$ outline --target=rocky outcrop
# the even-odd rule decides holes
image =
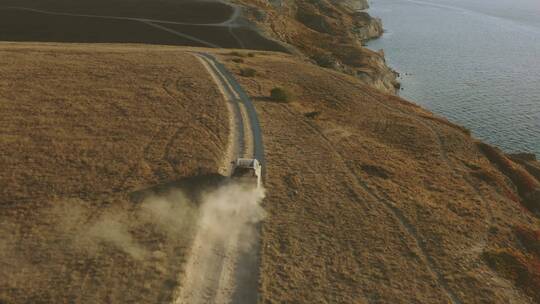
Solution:
[[[397,79],[398,73],[393,70],[387,66],[383,52],[374,52],[377,54],[369,57],[370,62],[366,65],[372,69],[356,69],[356,76],[365,82],[378,89],[385,92],[389,92],[395,94],[399,89],[401,85]]]
[[[360,10],[364,10],[369,8],[369,5],[368,0],[334,0],[334,2],[342,5],[346,7],[356,11]]]
[[[281,41],[295,48],[302,56],[306,57],[321,66],[338,70],[345,73],[356,76],[369,85],[387,93],[395,94],[400,85],[397,81],[397,74],[387,66],[382,52],[374,52],[362,46],[365,41],[380,37],[383,33],[382,21],[378,18],[374,18],[363,10],[369,7],[367,0],[275,0],[267,2],[257,2],[245,0],[238,0],[245,9],[245,15],[254,25],[271,38]]]
[[[355,12],[353,15],[355,22],[351,30],[356,36],[360,41],[366,41],[371,39],[378,38],[382,36],[384,31],[383,29],[382,20],[379,18],[375,18],[371,17],[368,13],[364,12]]]

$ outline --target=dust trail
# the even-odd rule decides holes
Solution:
[[[253,186],[234,183],[229,183],[203,195],[198,222],[198,230],[194,240],[192,248],[181,282],[180,288],[175,299],[175,304],[220,303],[230,303],[237,288],[241,288],[243,286],[235,286],[239,273],[248,273],[253,274],[251,280],[257,281],[257,269],[244,269],[246,255],[257,255],[255,248],[258,237],[257,223],[263,219],[265,214],[260,204],[264,197],[264,189],[259,189]],[[253,290],[254,295],[257,290]]]

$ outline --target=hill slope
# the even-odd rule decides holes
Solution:
[[[169,188],[195,188],[189,177],[217,174],[228,140],[229,120],[226,106],[208,73],[193,56],[173,48],[152,48],[137,46],[10,44],[1,43],[0,48],[0,168],[0,232],[3,236],[0,243],[0,303],[57,303],[62,302],[85,303],[152,303],[169,301],[178,282],[190,243],[197,206],[177,191],[169,192]]]
[[[413,303],[506,303],[510,302],[533,303],[538,297],[538,253],[526,248],[540,245],[537,239],[530,237],[524,245],[520,240],[520,228],[532,235],[538,230],[538,221],[533,212],[526,209],[525,198],[519,199],[519,180],[494,163],[468,131],[399,98],[377,92],[354,78],[300,62],[288,56],[262,54],[247,58],[240,64],[228,61],[231,69],[238,71],[248,66],[256,70],[254,78],[238,77],[258,104],[268,157],[268,195],[265,206],[269,214],[262,231],[262,268],[261,287],[263,303],[303,302],[316,303]],[[274,86],[287,88],[295,98],[289,103],[272,102],[266,96]],[[490,255],[500,256],[500,252],[508,252],[513,258],[494,266]],[[520,281],[505,268],[529,278]],[[517,266],[512,259],[526,262]]]
[[[265,209],[268,215],[262,226],[260,291],[261,303],[487,303],[533,303],[538,301],[539,222],[535,214],[538,203],[538,177],[534,177],[538,163],[526,156],[509,156],[472,138],[467,131],[406,101],[368,87],[358,79],[280,53],[260,52],[244,53],[204,49],[224,62],[255,101],[263,133],[267,162]],[[227,144],[229,123],[226,106],[202,64],[187,52],[195,49],[150,46],[5,44],[0,45],[1,167],[0,224],[1,234],[0,277],[0,300],[8,303],[35,302],[169,302],[179,281],[193,235],[193,221],[199,209],[187,191],[217,172]],[[273,102],[268,96],[271,88],[284,87],[294,96],[290,102]],[[185,194],[170,190],[178,186]]]

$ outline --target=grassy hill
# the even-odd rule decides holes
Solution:
[[[195,204],[176,193],[167,193],[169,187],[194,189],[190,177],[217,174],[228,140],[228,124],[227,109],[217,88],[213,88],[211,78],[193,56],[175,48],[128,46],[13,44],[0,43],[0,168],[0,232],[3,236],[0,242],[0,303],[124,303],[128,302],[151,303],[167,301],[176,287],[186,253],[189,249]],[[161,192],[165,193],[158,199],[151,198]]]
[[[263,133],[267,163],[265,210],[269,213],[262,226],[260,294],[262,303],[449,303],[533,303],[538,300],[539,226],[536,210],[537,161],[509,156],[472,138],[467,130],[402,99],[376,91],[355,78],[280,53],[204,50],[215,54],[228,66],[255,101]],[[9,279],[0,281],[0,300],[8,303],[41,302],[161,302],[170,300],[189,249],[197,205],[179,193],[167,191],[174,185],[188,190],[199,183],[192,178],[216,174],[227,144],[229,120],[225,104],[204,68],[185,48],[132,45],[85,45],[4,43],[0,45],[0,167],[4,168],[0,174],[0,232],[5,236],[0,243],[0,276]],[[283,87],[290,98],[279,102],[269,98],[271,89]],[[158,192],[163,196],[150,201]]]
[[[263,303],[303,302],[308,303],[446,303],[452,301],[456,303],[531,303],[539,300],[539,252],[535,248],[539,245],[538,198],[538,177],[532,177],[539,164],[529,159],[528,171],[495,149],[477,141],[467,130],[398,97],[386,95],[367,86],[355,78],[300,62],[292,57],[275,54],[258,54],[253,57],[244,57],[241,63],[231,62],[231,56],[222,56],[257,103],[266,145],[268,169],[266,209],[269,214],[262,231],[261,287]],[[289,102],[273,102],[266,97],[273,87],[286,88],[293,97]],[[255,71],[252,77],[239,76],[247,66]]]

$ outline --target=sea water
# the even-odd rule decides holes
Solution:
[[[476,137],[498,146],[508,152],[532,152],[540,156],[540,0],[373,0],[369,11],[371,15],[382,18],[386,32],[383,37],[367,44],[374,50],[384,49],[388,64],[400,73],[403,90],[399,92],[402,97],[413,101],[470,129]]]

